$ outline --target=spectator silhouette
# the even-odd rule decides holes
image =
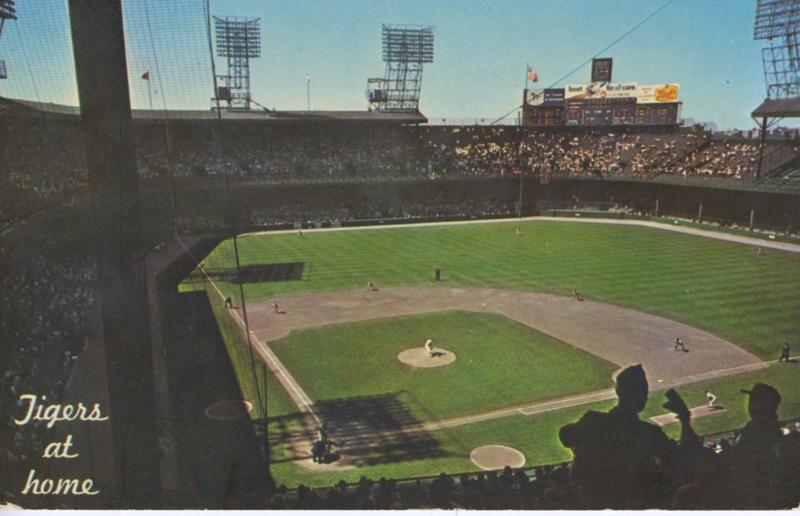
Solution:
[[[670,459],[676,455],[678,445],[667,437],[658,426],[640,420],[638,415],[644,408],[648,398],[648,383],[642,365],[635,365],[622,370],[616,378],[615,387],[619,403],[607,413],[588,411],[578,422],[564,426],[560,431],[560,441],[574,452],[571,481],[581,495],[581,507],[594,509],[609,508],[622,508],[635,509],[662,506],[671,495],[663,491],[668,482]],[[671,391],[665,407],[677,414],[682,426],[681,443],[696,449],[701,446],[701,441],[691,429],[689,411],[676,392]]]
[[[727,479],[720,483],[720,491],[719,498],[725,507],[746,509],[751,508],[776,508],[772,504],[776,502],[777,475],[780,468],[780,459],[778,451],[783,435],[777,415],[777,411],[782,398],[774,387],[757,382],[749,391],[744,389],[740,392],[749,395],[747,406],[750,420],[742,430],[733,447],[723,453],[722,457],[727,468]]]
[[[778,442],[782,436],[782,432],[778,419],[777,410],[781,402],[781,396],[774,387],[757,382],[750,390],[742,390],[741,392],[749,395],[748,402],[748,413],[751,419],[744,427],[735,448],[740,451],[763,453],[772,449]]]

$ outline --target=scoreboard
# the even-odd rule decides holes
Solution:
[[[537,89],[525,90],[523,102],[523,125],[534,126],[590,126],[651,125],[677,125],[682,104],[679,100],[679,84],[647,85],[639,85],[635,83],[601,83],[569,85],[559,89],[550,88],[545,90]]]

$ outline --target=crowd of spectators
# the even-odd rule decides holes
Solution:
[[[0,413],[7,415],[18,414],[21,394],[33,394],[47,397],[48,402],[57,403],[62,399],[67,379],[87,342],[94,300],[94,269],[85,254],[79,249],[85,239],[80,237],[82,229],[79,223],[49,220],[28,220],[24,227],[4,234],[0,244],[3,272],[0,276],[0,342],[4,343],[0,350]],[[21,429],[8,417],[4,417],[0,425],[0,461],[4,468],[3,482],[23,478],[27,469],[41,454],[46,430],[39,420]],[[0,485],[5,495],[12,486]]]
[[[758,161],[758,146],[750,143],[723,141],[711,141],[707,146],[693,150],[684,161],[677,165],[673,172],[685,176],[691,174],[707,176],[716,176],[731,177],[737,179],[743,179],[750,178],[754,172]]]
[[[6,118],[0,126],[0,224],[43,209],[49,201],[57,200],[61,204],[72,202],[72,195],[86,183],[86,170],[81,143],[79,127],[76,122],[53,121],[39,118],[19,117],[9,124]]]
[[[724,140],[698,128],[658,131],[562,129],[548,130],[516,127],[339,125],[333,126],[258,126],[230,124],[219,135],[214,124],[174,122],[169,125],[141,122],[134,124],[138,173],[144,179],[164,177],[191,178],[219,178],[226,174],[232,181],[279,183],[330,182],[359,180],[424,179],[503,176],[523,174],[538,177],[629,176],[651,179],[659,175],[708,176],[745,180],[752,178],[758,159],[758,145],[751,140]],[[0,161],[3,165],[0,177],[0,221],[10,220],[15,214],[51,201],[68,202],[72,193],[88,184],[78,122],[52,118],[18,117],[0,127]]]
[[[184,134],[176,130],[172,145],[174,154],[171,164],[166,159],[165,144],[158,141],[158,131],[152,132],[139,146],[156,152],[140,153],[139,171],[143,177],[164,176],[170,168],[176,176],[219,177],[226,173],[237,181],[288,183],[299,182],[331,182],[353,180],[424,179],[526,175],[544,177],[630,176],[651,179],[661,174],[710,175],[751,180],[756,164],[757,145],[751,142],[716,140],[708,133],[698,129],[654,132],[630,132],[622,130],[586,131],[546,131],[514,127],[382,127],[303,132],[273,129],[254,131],[233,129],[225,135],[224,143],[192,130]]]

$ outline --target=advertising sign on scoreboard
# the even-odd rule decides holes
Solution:
[[[526,89],[525,104],[532,106],[541,105],[544,101],[544,89],[540,88]]]
[[[584,100],[591,99],[620,98],[635,98],[637,95],[638,83],[602,83],[595,83],[575,85],[567,85],[565,89],[565,96],[566,100]]]
[[[655,103],[674,102],[678,102],[680,88],[679,84],[663,84],[659,85],[639,85],[636,96],[638,103],[643,104]]]
[[[526,105],[532,106],[545,105],[563,104],[565,96],[563,88],[550,88],[544,89],[538,88],[536,89],[530,89],[526,90]]]
[[[564,88],[548,88],[544,90],[544,102],[547,104],[563,104],[565,97],[565,92]]]
[[[613,58],[596,58],[592,60],[591,78],[591,82],[612,82],[612,74]]]

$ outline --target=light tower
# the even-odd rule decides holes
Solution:
[[[0,35],[2,35],[2,31],[6,20],[11,19],[16,19],[15,0],[0,0]]]
[[[757,0],[754,27],[754,40],[769,40],[769,47],[762,49],[762,58],[767,89],[767,97],[771,99],[779,99],[800,96],[800,44],[797,39],[800,31],[800,3],[796,0]]]
[[[6,20],[17,20],[14,0],[0,0],[0,36],[2,36],[3,28]],[[7,77],[6,64],[4,59],[0,59],[0,79],[4,79]]]
[[[386,63],[384,78],[368,78],[368,95],[371,111],[418,111],[423,69],[423,64],[433,62],[434,52],[433,26],[405,25],[396,25],[382,24],[382,59]]]
[[[219,86],[215,96],[217,100],[226,102],[229,109],[240,109],[249,110],[252,101],[250,86],[250,59],[261,57],[261,51],[260,18],[251,19],[232,17],[215,17],[216,55],[227,59],[227,69],[225,74],[217,76],[224,86]]]
[[[766,137],[769,127],[780,119],[800,117],[800,109],[795,105],[800,95],[800,43],[797,36],[800,31],[800,2],[796,0],[757,0],[756,5],[753,36],[754,40],[769,40],[769,46],[762,49],[762,58],[767,97],[763,103],[752,112],[752,117],[759,122],[761,136],[758,163],[755,175],[756,179],[761,178],[763,171],[776,169],[775,160],[780,159],[781,153],[773,151],[765,156]]]

